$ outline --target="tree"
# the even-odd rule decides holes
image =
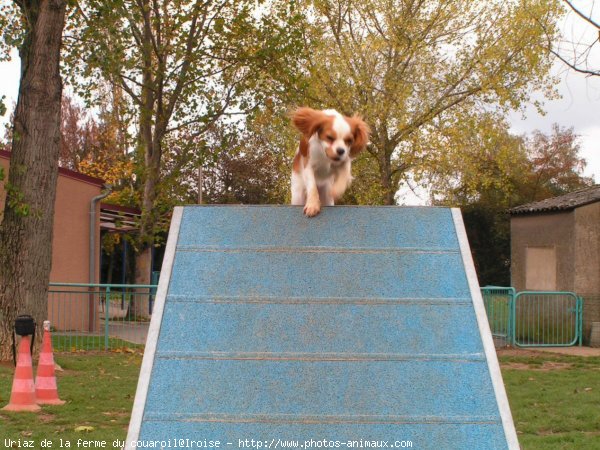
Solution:
[[[532,166],[532,171],[521,190],[521,202],[526,203],[564,194],[593,184],[593,180],[582,175],[587,162],[579,156],[580,147],[577,136],[572,128],[562,128],[557,124],[553,124],[551,134],[548,135],[536,130],[526,142],[529,160]]]
[[[89,95],[96,89],[96,80],[101,79],[119,87],[127,97],[130,107],[135,109],[137,130],[136,155],[141,182],[141,202],[142,216],[137,246],[141,256],[138,260],[139,282],[148,282],[150,250],[160,221],[157,205],[165,153],[170,150],[164,144],[170,135],[182,131],[191,138],[200,137],[215,123],[224,117],[239,114],[251,109],[264,95],[277,87],[271,81],[276,73],[289,70],[278,60],[292,53],[297,41],[292,36],[298,32],[289,24],[293,17],[285,1],[272,1],[257,10],[255,1],[243,0],[233,2],[225,0],[159,0],[119,1],[93,0],[79,3],[73,14],[73,25],[69,30],[69,64],[72,82],[81,84],[80,94]]]
[[[111,187],[111,194],[103,201],[126,206],[135,206],[138,201],[134,185],[134,166],[133,155],[128,152],[128,135],[122,124],[123,120],[119,115],[118,94],[108,92],[111,96],[100,98],[99,111],[95,116],[89,113],[68,96],[63,97],[62,106],[60,167],[65,167],[101,179]]]
[[[594,1],[577,3],[570,0],[563,0],[567,5],[574,15],[574,19],[587,27],[586,32],[582,35],[575,36],[567,38],[563,38],[557,41],[551,32],[548,37],[548,47],[555,56],[570,68],[578,72],[591,76],[600,76],[600,66],[597,59],[599,52],[598,48],[600,44],[600,10]]]
[[[203,176],[204,202],[209,203],[279,204],[289,202],[289,190],[291,161],[285,145],[278,145],[286,140],[285,130],[289,127],[286,119],[280,116],[279,120],[270,114],[255,114],[247,123],[245,129],[234,133],[216,129],[214,140],[228,151],[216,152],[219,157],[207,164]],[[296,134],[293,130],[289,129],[290,134]]]
[[[545,37],[555,33],[555,19],[561,11],[557,0],[488,1],[445,0],[314,0],[305,4],[305,41],[310,50],[305,69],[309,80],[305,99],[317,107],[326,106],[335,108],[346,114],[360,112],[372,128],[371,143],[363,157],[373,168],[369,173],[377,173],[379,188],[368,195],[381,194],[375,203],[394,204],[396,191],[404,180],[430,165],[429,150],[438,139],[439,133],[452,124],[454,115],[459,108],[472,116],[481,114],[493,107],[499,110],[517,108],[527,100],[533,88],[550,89],[554,81],[548,75],[551,60],[545,48]]]
[[[62,0],[14,1],[19,9],[24,34],[20,48],[21,74],[18,99],[15,113],[10,168],[5,188],[7,195],[0,230],[0,329],[0,360],[11,358],[11,338],[15,316],[19,314],[31,314],[40,326],[47,315],[47,293],[51,263],[54,208],[60,146],[60,129],[62,85],[59,69],[62,34],[65,21],[66,2]]]
[[[439,163],[439,173],[431,175],[433,204],[461,207],[480,283],[484,285],[510,285],[510,218],[508,210],[513,207],[574,191],[592,184],[592,180],[583,176],[585,161],[579,155],[578,138],[571,129],[564,129],[555,124],[550,135],[537,131],[530,136],[515,136],[510,134],[508,124],[492,113],[467,122],[470,132],[447,136],[444,147],[452,154],[458,145],[472,149],[459,160],[451,156]]]
[[[454,123],[450,123],[438,135],[438,141],[429,154],[433,163],[422,175],[430,187],[429,192],[432,202],[437,204],[464,205],[482,202],[491,203],[505,210],[521,202],[522,195],[518,192],[523,190],[524,180],[529,180],[534,169],[529,157],[528,140],[523,136],[516,136],[510,133],[507,121],[498,112],[490,112],[474,116],[470,115],[468,110],[461,114],[456,114]]]
[[[175,205],[183,203],[198,203],[199,183],[202,182],[203,203],[234,203],[257,204],[284,203],[288,201],[291,157],[286,150],[288,137],[295,134],[283,116],[274,116],[265,111],[255,111],[241,127],[232,129],[228,124],[213,124],[202,137],[192,137],[183,133],[173,134],[165,140],[170,150],[165,156],[157,203],[157,207],[161,209],[161,216],[172,210]],[[198,161],[201,161],[203,172],[202,181],[198,176]],[[163,223],[163,232],[167,231],[168,223]]]
[[[98,132],[98,125],[94,119],[80,106],[75,103],[71,97],[64,95],[62,99],[61,132],[61,144],[59,166],[78,171],[80,162],[92,154],[97,144]]]

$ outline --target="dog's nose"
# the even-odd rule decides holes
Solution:
[[[340,147],[336,149],[337,154],[341,156],[342,155],[345,153],[345,149]]]

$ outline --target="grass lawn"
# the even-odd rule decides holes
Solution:
[[[106,441],[106,448],[112,448],[113,441],[125,439],[141,361],[140,352],[131,353],[127,351],[119,353],[56,353],[55,359],[65,371],[57,373],[60,397],[68,403],[62,406],[44,406],[42,412],[37,414],[0,412],[0,448],[4,448],[4,439],[27,441],[33,440],[37,449],[44,438],[53,441],[52,448],[61,448],[68,440],[75,449],[78,439],[90,441]],[[600,449],[600,358],[563,356],[544,353],[523,352],[520,356],[501,356],[500,360],[504,379],[522,449]],[[0,368],[0,407],[8,403],[12,381],[13,367],[3,364]]]
[[[526,356],[500,356],[503,377],[521,447],[525,450],[534,449],[600,449],[600,357],[584,357],[564,356],[538,352],[524,352]]]
[[[112,350],[130,348],[141,350],[143,350],[144,345],[134,344],[118,338],[114,338],[110,337],[106,343],[104,336],[61,335],[52,334],[52,346],[55,351],[59,351],[74,352],[80,350],[90,350],[105,351],[105,345],[108,344],[108,351]]]
[[[36,449],[41,448],[42,440],[47,439],[53,442],[52,448],[60,448],[61,442],[70,441],[72,448],[77,448],[77,440],[106,441],[106,448],[113,448],[112,443],[117,439],[125,441],[142,358],[141,353],[84,353],[55,353],[55,359],[64,371],[56,373],[60,398],[68,402],[63,406],[42,406],[42,413],[15,413],[0,411],[0,448],[7,448],[4,441],[7,437],[14,440],[33,441]],[[12,384],[13,369],[12,365],[1,365],[0,370],[0,406],[7,405]]]

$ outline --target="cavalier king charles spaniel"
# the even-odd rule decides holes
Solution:
[[[309,217],[316,216],[320,211],[321,205],[332,206],[336,200],[342,196],[352,180],[351,171],[351,162],[367,145],[370,131],[368,126],[359,116],[347,117],[334,110],[316,110],[306,107],[301,107],[292,114],[292,123],[302,134],[298,150],[294,158],[291,181],[292,199],[292,205],[304,205],[304,213]]]

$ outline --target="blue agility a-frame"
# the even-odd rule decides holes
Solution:
[[[303,216],[300,206],[200,206],[175,208],[127,440],[127,448],[158,443],[165,448],[190,445],[192,441],[228,448],[275,448],[296,441],[305,448],[382,446],[427,449],[516,449],[518,444],[460,212],[456,209],[409,207],[329,207],[312,220]]]

